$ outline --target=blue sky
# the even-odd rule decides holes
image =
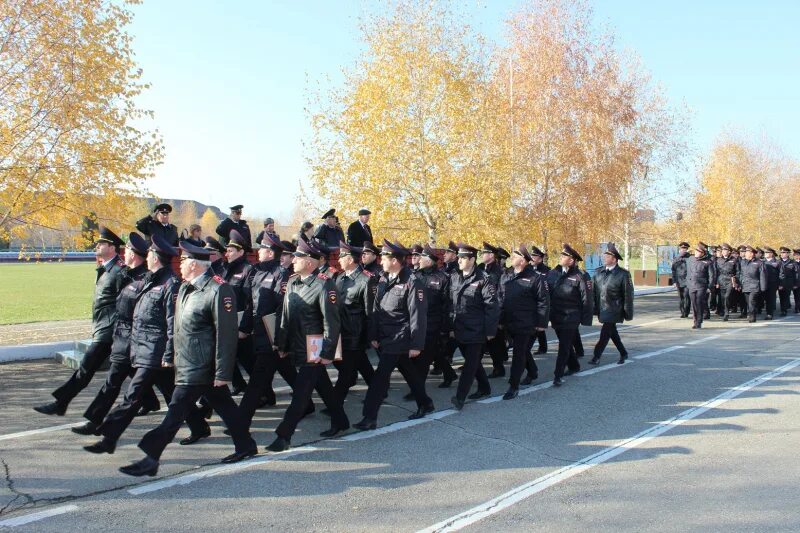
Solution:
[[[132,7],[136,17],[130,29],[138,62],[152,87],[141,99],[142,106],[153,110],[166,144],[166,159],[149,186],[156,196],[194,199],[224,208],[239,203],[245,204],[245,214],[289,218],[299,183],[307,174],[302,143],[310,135],[305,108],[309,86],[339,82],[341,70],[350,66],[360,53],[359,15],[383,7],[377,2],[334,0],[276,1],[144,0],[144,4]],[[700,153],[705,153],[723,129],[736,128],[769,135],[793,157],[800,159],[800,5],[798,1],[736,1],[708,0],[657,2],[607,0],[593,2],[596,23],[611,27],[619,46],[635,50],[674,104],[684,103],[691,109],[692,139]],[[466,1],[461,9],[465,18],[491,41],[502,42],[504,21],[522,1],[514,0]]]

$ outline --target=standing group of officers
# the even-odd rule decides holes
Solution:
[[[552,325],[559,343],[552,385],[561,386],[566,376],[579,371],[583,348],[578,330],[597,316],[603,327],[590,364],[597,364],[610,339],[619,351],[619,365],[628,357],[616,325],[633,318],[633,287],[630,274],[617,263],[622,257],[611,242],[603,255],[604,265],[591,276],[578,266],[583,257],[568,244],[563,245],[556,268],[548,269],[540,248],[521,245],[510,251],[484,242],[481,248],[451,241],[442,254],[428,245],[405,246],[385,239],[381,247],[374,245],[366,208],[348,229],[348,242],[338,241],[338,269],[330,268],[331,242],[312,236],[289,242],[268,231],[259,235],[258,264],[249,264],[245,254],[253,243],[241,231],[241,221],[233,221],[224,244],[209,236],[202,242],[180,237],[176,247],[166,224],[152,217],[137,227],[145,236],[132,231],[125,242],[107,228],[102,228],[95,247],[98,263],[93,310],[94,338],[78,370],[53,394],[54,401],[34,408],[43,414],[62,415],[108,357],[112,363],[104,384],[84,415],[88,421],[73,432],[102,438],[84,449],[93,453],[113,453],[119,439],[134,417],[159,408],[152,386],[160,391],[169,407],[164,419],[138,443],[145,457],[119,470],[132,476],[156,475],[161,454],[186,420],[192,433],[179,443],[189,446],[211,435],[207,420],[213,409],[223,420],[236,448],[222,462],[238,462],[258,453],[249,429],[256,409],[277,404],[272,384],[276,371],[293,388],[292,398],[268,450],[276,453],[288,449],[299,422],[316,409],[311,396],[316,390],[332,423],[321,435],[330,438],[352,427],[343,405],[360,374],[368,388],[356,430],[375,430],[380,408],[388,393],[392,373],[397,368],[410,388],[406,399],[417,402],[410,419],[421,418],[435,410],[426,390],[429,375],[441,375],[440,389],[458,382],[451,402],[456,410],[491,394],[490,379],[505,376],[505,361],[512,355],[505,401],[516,398],[521,387],[539,378],[532,351],[538,340],[538,354],[547,352],[546,326]],[[314,235],[325,238],[339,226],[328,222],[335,215],[332,209]],[[491,356],[493,371],[488,375],[481,361],[485,352]],[[464,359],[459,374],[452,366],[456,349]],[[331,362],[339,370],[335,385],[326,370]],[[182,283],[171,268],[174,257],[179,257]],[[370,348],[377,354],[377,368],[367,355]],[[244,393],[238,406],[232,396]]]
[[[710,246],[700,242],[695,246],[693,255],[689,254],[690,244],[682,241],[679,246],[680,253],[672,263],[672,274],[673,282],[678,291],[681,316],[687,319],[691,310],[693,321],[693,329],[701,328],[704,319],[710,319],[712,311],[727,322],[732,314],[739,313],[740,318],[748,318],[749,323],[756,322],[757,316],[765,311],[765,320],[773,320],[779,302],[781,316],[786,316],[791,309],[791,297],[794,299],[794,313],[800,312],[800,249],[793,249],[783,246],[777,251],[770,247],[759,248],[748,245],[742,245],[736,248],[726,243],[719,246]]]

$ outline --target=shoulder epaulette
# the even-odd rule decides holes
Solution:
[[[212,278],[214,281],[221,285],[226,283],[224,279],[218,275],[214,275]]]
[[[362,269],[362,274],[370,278],[374,276],[374,274],[365,269]]]
[[[329,280],[330,278],[326,275],[323,273],[318,273],[317,276],[320,279],[325,280]]]

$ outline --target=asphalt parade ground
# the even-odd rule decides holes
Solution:
[[[468,403],[460,413],[450,408],[455,388],[439,389],[440,377],[430,377],[427,389],[438,411],[423,420],[406,421],[416,404],[402,400],[408,388],[396,372],[389,397],[379,413],[379,430],[361,433],[352,430],[332,440],[318,437],[330,420],[318,411],[301,422],[288,452],[264,454],[290,398],[284,384],[277,381],[279,405],[257,411],[252,431],[262,453],[249,461],[221,466],[218,460],[234,450],[218,417],[212,418],[212,437],[189,447],[176,442],[189,433],[185,426],[162,456],[158,477],[130,478],[116,469],[143,456],[136,444],[142,435],[160,421],[163,413],[136,418],[113,455],[92,455],[81,449],[98,438],[75,435],[68,428],[83,422],[82,413],[103,382],[104,372],[74,401],[65,417],[46,417],[30,408],[49,399],[50,392],[71,373],[50,360],[0,364],[0,528],[28,531],[278,531],[297,530],[358,531],[799,531],[800,463],[797,458],[800,441],[800,314],[749,325],[744,319],[706,321],[702,330],[691,330],[691,320],[679,319],[675,293],[636,297],[636,319],[619,330],[632,358],[617,366],[617,353],[611,343],[597,368],[587,364],[600,328],[581,328],[586,353],[580,373],[566,378],[563,388],[551,387],[557,345],[551,341],[549,354],[537,356],[539,379],[512,401],[500,400],[507,387],[505,378],[492,379],[492,397]],[[358,422],[366,389],[361,380],[344,405],[352,423]]]

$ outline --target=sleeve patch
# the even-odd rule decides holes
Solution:
[[[224,297],[223,298],[223,308],[224,308],[226,312],[231,312],[233,308],[233,304],[232,297],[226,296]]]
[[[424,301],[424,290],[422,289],[418,289],[417,291],[417,295],[418,299],[420,302]]]
[[[337,294],[335,290],[331,290],[329,291],[328,292],[328,297],[329,301],[333,304],[336,304],[337,300]]]

